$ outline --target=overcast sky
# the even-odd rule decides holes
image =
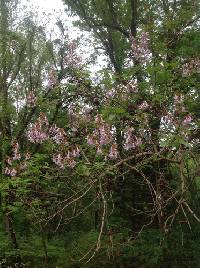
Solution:
[[[55,10],[56,11],[63,10],[64,8],[63,2],[60,0],[23,0],[24,3],[35,6],[35,7],[39,7],[40,9],[44,9],[45,11],[50,12]]]
[[[47,26],[50,31],[51,27],[55,33],[56,29],[55,25],[58,18],[67,23],[69,27],[72,27],[72,19],[68,16],[64,10],[64,5],[62,1],[63,0],[22,0],[22,5],[26,6],[24,10],[26,10],[29,12],[33,11],[36,14],[38,14],[38,22],[42,24],[48,24]]]
[[[65,11],[65,7],[62,0],[21,0],[23,5],[30,11],[34,11],[38,13],[39,23],[44,23],[47,27],[48,31],[51,32],[52,37],[56,39],[56,34],[60,33],[59,32],[56,23],[60,18],[68,30],[69,38],[71,39],[75,39],[80,36],[84,32],[81,32],[78,28],[73,26],[72,22],[73,22],[74,18],[70,17],[69,16]],[[84,38],[87,38],[92,41],[91,36],[88,32],[85,32],[84,34],[82,50],[85,51],[82,54],[83,58],[88,58],[92,50],[91,44],[88,43],[88,41],[84,41]],[[105,63],[105,57],[98,56],[98,60],[95,64],[91,66],[92,72],[94,73],[100,69]]]

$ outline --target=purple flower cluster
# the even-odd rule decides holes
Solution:
[[[59,168],[64,169],[64,158],[62,154],[58,153],[59,154],[54,154],[53,157],[53,161]]]
[[[19,143],[15,141],[13,141],[12,144],[13,160],[20,160],[21,159],[21,155],[19,149]]]
[[[50,127],[49,132],[50,136],[55,143],[58,144],[65,143],[66,141],[66,134],[63,128],[61,128],[57,127],[54,123],[54,125]]]
[[[14,168],[10,167],[6,167],[5,170],[5,174],[9,176],[13,177],[17,175],[17,170]]]
[[[67,52],[64,58],[64,63],[67,67],[76,68],[80,66],[82,60],[81,59],[77,54],[76,49],[77,47],[75,42],[72,42],[68,44],[68,47]]]
[[[145,101],[144,101],[137,107],[141,110],[145,110],[149,108],[151,106]]]
[[[21,160],[22,158],[20,151],[19,143],[15,140],[11,142],[12,150],[12,157],[7,157],[6,162],[7,165],[5,169],[5,174],[10,176],[13,177],[17,175],[18,171],[21,171],[26,169],[27,165],[26,161],[30,159],[31,156],[30,153],[25,153],[23,157],[24,159],[25,160],[21,162],[18,168],[14,167],[16,166],[15,161],[17,160]]]
[[[143,64],[149,61],[150,59],[150,51],[148,47],[149,47],[149,36],[147,32],[142,32],[139,38],[139,39],[134,38],[136,37],[130,36],[131,46],[134,58],[139,61],[139,62]]]
[[[181,113],[185,113],[186,111],[186,109],[184,105],[184,96],[180,94],[175,94],[174,99],[174,107],[176,112]]]
[[[97,115],[95,121],[97,127],[93,132],[93,133],[87,136],[87,141],[89,145],[92,145],[98,147],[96,148],[100,148],[104,145],[109,144],[112,140],[112,134],[110,125],[105,122],[102,118],[101,115]]]
[[[136,149],[140,144],[141,146],[142,142],[141,138],[134,135],[134,129],[132,127],[128,127],[125,133],[124,132],[124,137],[125,141],[124,148],[125,150]]]
[[[60,128],[55,125],[56,124],[52,125],[49,129],[49,123],[47,118],[45,114],[41,113],[39,117],[36,121],[35,124],[31,124],[29,127],[27,134],[29,141],[40,144],[49,139],[53,140],[57,145],[65,144],[66,146],[66,133],[63,128]],[[53,161],[58,167],[62,169],[66,166],[70,167],[74,167],[76,163],[77,162],[73,159],[80,156],[80,150],[77,146],[72,148],[72,149],[68,151],[68,152],[66,156],[62,151],[53,155]],[[26,158],[28,159],[29,157],[27,154]]]
[[[188,126],[191,122],[193,119],[191,115],[187,115],[187,117],[186,115],[182,123],[183,126]]]
[[[77,147],[73,149],[72,150],[67,152],[67,155],[60,153],[58,153],[53,155],[53,161],[59,168],[64,169],[65,167],[66,166],[72,168],[76,165],[76,163],[75,158],[80,156],[80,149]]]
[[[169,114],[167,114],[162,117],[162,122],[164,125],[168,125],[173,123],[174,117],[173,119],[173,115]]]
[[[58,145],[66,142],[66,134],[63,128],[60,128],[55,125],[56,124],[52,125],[49,129],[49,123],[47,118],[45,114],[44,113],[40,113],[39,117],[34,124],[31,124],[28,129],[27,134],[29,141],[31,141],[33,143],[42,143],[50,138]]]
[[[31,158],[31,154],[27,152],[26,154],[25,152],[25,160],[29,160]]]
[[[36,102],[37,102],[36,96],[33,90],[29,91],[29,92],[27,96],[27,106],[32,108],[36,106]]]
[[[30,124],[30,125],[27,132],[27,136],[29,141],[33,143],[40,143],[40,144],[49,139],[48,131],[48,127],[49,125],[48,120],[45,114],[44,113],[40,113],[40,115],[35,124]]]
[[[101,115],[99,114],[98,114],[95,119],[95,122],[97,126],[93,132],[93,133],[88,135],[86,139],[87,139],[87,143],[92,146],[95,146],[97,151],[97,154],[101,155],[103,154],[103,150],[102,149],[104,145],[108,145],[111,144],[109,156],[112,160],[113,159],[117,158],[118,154],[117,146],[116,143],[113,143],[113,132],[110,125],[104,121]]]
[[[116,93],[116,91],[113,87],[111,90],[110,88],[107,92],[106,90],[106,96],[107,98],[111,98],[115,97]]]
[[[200,73],[200,59],[196,58],[197,59],[192,59],[191,61],[184,64],[182,68],[182,72],[183,76],[188,76],[194,73]]]
[[[117,159],[119,153],[118,152],[117,148],[117,144],[115,143],[111,145],[109,155],[108,155],[110,159]]]

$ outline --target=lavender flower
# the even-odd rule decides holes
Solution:
[[[142,141],[140,137],[136,137],[133,132],[134,130],[133,128],[129,127],[128,128],[124,135],[125,140],[124,149],[127,150],[134,149],[138,147],[138,146],[142,144]]]
[[[66,134],[64,130],[65,129],[59,128],[55,125],[54,125],[50,128],[49,132],[51,136],[53,141],[57,144],[60,144],[65,142],[65,140]]]
[[[9,157],[7,157],[6,161],[8,165],[12,166],[12,159]]]
[[[145,101],[144,101],[137,107],[141,110],[145,110],[149,108],[151,106]]]
[[[193,59],[183,65],[182,70],[182,75],[184,76],[188,76],[194,73],[200,73],[200,59],[196,58],[194,59]]]
[[[19,149],[19,143],[15,141],[13,141],[12,144],[13,158],[13,160],[20,160],[21,159],[21,155]]]
[[[31,154],[30,153],[26,153],[25,156],[25,160],[29,160],[31,158]]]
[[[64,158],[60,153],[58,154],[54,154],[53,157],[53,161],[59,168],[64,169]]]
[[[99,145],[97,148],[97,153],[98,155],[102,155],[102,149]]]
[[[94,144],[95,146],[95,141],[93,135],[88,135],[86,139],[87,139],[87,142],[88,144],[93,146]]]
[[[73,159],[70,159],[67,163],[68,167],[73,168],[75,167],[76,163],[77,162]]]
[[[17,170],[14,168],[6,167],[5,170],[5,174],[10,176],[13,177],[17,175]]]
[[[73,149],[72,153],[71,153],[73,157],[79,157],[80,155],[80,150],[77,146],[76,149]]]
[[[117,159],[118,155],[117,144],[115,143],[111,145],[109,154],[109,158],[112,159]]]
[[[35,143],[40,143],[40,144],[49,139],[48,130],[48,124],[49,126],[48,120],[45,114],[43,113],[41,113],[39,117],[35,123],[36,124],[30,124],[28,128],[27,135],[28,138],[30,142]]]
[[[31,90],[28,94],[27,97],[27,106],[32,108],[36,106],[36,100],[37,102],[36,96],[34,92],[34,91]]]
[[[150,52],[148,47],[149,45],[149,37],[148,33],[144,32],[142,32],[139,39],[134,38],[136,37],[130,36],[131,45],[133,54],[135,59],[139,61],[141,63],[145,63],[149,61],[150,59]]]
[[[193,119],[191,115],[187,115],[184,119],[182,123],[183,126],[187,126],[191,123],[192,119]]]

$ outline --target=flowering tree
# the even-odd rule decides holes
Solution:
[[[197,209],[199,162],[198,154],[199,138],[198,88],[199,78],[199,50],[196,46],[199,36],[197,32],[199,3],[161,1],[157,4],[146,1],[137,5],[137,1],[130,1],[130,4],[111,1],[66,1],[72,11],[79,15],[82,20],[83,26],[93,30],[95,38],[103,47],[108,57],[108,67],[103,70],[98,82],[94,82],[89,75],[87,69],[79,56],[74,42],[68,42],[63,31],[63,43],[57,40],[53,43],[44,42],[47,48],[45,58],[52,56],[38,71],[44,75],[37,80],[37,72],[32,69],[38,66],[38,60],[33,64],[33,47],[29,45],[28,52],[18,66],[15,80],[1,75],[3,100],[1,104],[2,110],[1,122],[2,130],[1,160],[3,193],[2,200],[3,213],[7,220],[7,231],[16,250],[20,248],[13,225],[12,215],[19,212],[14,210],[17,204],[27,217],[29,224],[39,228],[43,243],[45,265],[48,266],[48,239],[53,236],[53,231],[62,233],[64,226],[70,226],[72,220],[78,225],[77,221],[89,219],[85,227],[96,231],[89,249],[82,253],[80,260],[89,263],[104,249],[115,259],[124,254],[123,249],[132,246],[146,228],[157,229],[162,234],[170,234],[171,230],[178,224],[191,228],[193,220],[200,222],[200,217]],[[19,108],[19,112],[12,121],[13,114],[7,107],[16,107],[13,98],[15,88],[21,86],[21,81],[29,83],[27,92],[20,95],[22,100],[26,94],[26,103]],[[2,74],[6,72],[11,62],[2,61]],[[7,87],[11,81],[16,81],[12,88]],[[5,46],[1,49],[3,56],[6,52]],[[187,43],[189,39],[193,41],[189,48]],[[29,72],[29,78],[26,82],[27,68]],[[30,39],[33,33],[29,31]]]

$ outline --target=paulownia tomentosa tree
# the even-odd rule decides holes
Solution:
[[[84,252],[80,259],[87,262],[108,252],[112,255],[113,264],[126,263],[123,258],[127,253],[128,262],[132,264],[133,256],[125,251],[129,246],[134,247],[136,239],[146,227],[167,234],[172,226],[185,222],[190,228],[193,217],[199,222],[197,207],[191,197],[198,194],[198,129],[199,117],[197,108],[199,96],[198,88],[199,78],[198,18],[199,2],[192,4],[187,1],[66,1],[71,11],[80,16],[80,23],[83,28],[92,30],[97,46],[103,48],[111,64],[104,71],[99,83],[94,83],[84,70],[75,52],[75,44],[66,42],[62,26],[63,40],[56,40],[54,44],[42,39],[43,55],[40,43],[37,48],[34,27],[28,30],[28,41],[19,33],[23,57],[19,63],[15,60],[8,42],[2,47],[4,58],[1,69],[2,80],[7,92],[2,100],[2,150],[2,185],[9,185],[8,190],[3,189],[3,209],[11,227],[7,229],[14,247],[20,249],[20,243],[17,244],[11,210],[20,199],[24,210],[24,219],[39,228],[42,237],[44,262],[47,267],[49,258],[48,239],[53,237],[54,230],[61,235],[74,231],[85,232],[91,245],[91,250]],[[25,85],[28,89],[25,107],[20,107],[19,116],[14,112],[16,104],[12,97],[16,89]],[[51,85],[45,86],[42,82],[47,78],[39,75],[52,67]],[[13,86],[9,88],[10,79],[8,70],[12,73],[17,71]],[[5,26],[2,30],[6,36],[11,33]],[[1,12],[5,24],[6,23],[6,12]],[[4,9],[8,2],[2,1]],[[138,257],[138,266],[143,261]],[[27,151],[33,155],[30,160]],[[20,96],[24,97],[25,93],[21,91]],[[106,265],[112,262],[107,258]],[[187,40],[191,41],[190,47]]]
[[[67,10],[80,17],[76,24],[82,29],[90,31],[96,40],[96,48],[102,50],[104,54],[108,56],[109,65],[105,72],[105,77],[109,77],[108,72],[112,74],[111,82],[106,81],[106,86],[112,99],[109,103],[105,103],[101,109],[104,116],[114,124],[114,128],[117,133],[116,140],[120,156],[123,160],[127,155],[120,149],[124,146],[122,137],[128,135],[124,129],[128,126],[133,128],[136,133],[142,133],[152,141],[145,148],[146,154],[153,149],[155,154],[163,154],[162,157],[138,170],[136,163],[137,153],[133,152],[133,160],[127,159],[131,162],[118,170],[124,182],[119,179],[113,190],[117,197],[117,206],[126,219],[132,223],[133,230],[140,230],[144,222],[149,223],[162,229],[168,230],[167,225],[171,226],[178,213],[177,221],[181,221],[180,217],[185,216],[185,209],[182,205],[186,197],[191,194],[195,196],[192,180],[198,173],[198,168],[194,173],[187,176],[185,172],[191,171],[190,164],[194,162],[190,152],[198,153],[199,117],[198,113],[199,93],[199,1],[140,1],[136,0],[124,1],[86,1],[82,0],[74,1],[66,0]],[[156,213],[149,214],[145,211],[152,211],[148,206],[152,199],[147,192],[147,187],[140,182],[135,183],[139,177],[144,179],[148,177],[153,189],[149,190],[157,193],[153,203],[157,205]],[[144,31],[149,33],[150,62],[146,63],[142,62],[141,51],[145,54],[146,41]],[[191,114],[195,120],[192,132],[186,134],[181,127],[192,119]],[[168,202],[175,193],[171,186],[174,182],[179,195],[179,201]],[[124,86],[132,91],[128,97],[123,95]],[[138,111],[138,107],[148,109],[141,115]],[[174,169],[178,170],[179,184],[177,189],[177,181]],[[175,202],[178,206],[172,211]],[[143,106],[136,106],[143,101]],[[146,114],[149,107],[149,118]],[[177,168],[178,161],[181,166]],[[193,212],[187,207],[189,213]],[[181,124],[180,118],[184,119]],[[174,127],[176,123],[178,128]],[[147,121],[149,125],[148,130]]]
[[[53,41],[47,38],[46,30],[43,26],[39,26],[34,23],[32,17],[28,14],[24,19],[19,17],[25,15],[21,10],[17,17],[17,7],[20,1],[11,1],[1,0],[0,3],[0,110],[0,139],[1,197],[1,210],[2,234],[7,233],[11,247],[6,247],[2,237],[0,255],[3,260],[5,256],[15,256],[14,261],[20,262],[21,251],[20,253],[21,246],[20,233],[23,233],[23,226],[26,222],[26,233],[33,227],[29,213],[31,202],[37,199],[42,199],[43,194],[40,190],[39,182],[24,179],[23,183],[19,175],[23,172],[30,153],[37,154],[40,150],[40,146],[31,146],[27,142],[27,127],[43,110],[48,114],[52,125],[73,100],[74,104],[78,96],[84,95],[84,83],[90,85],[87,81],[82,81],[83,87],[79,93],[74,90],[76,81],[78,83],[80,75],[82,71],[79,67],[79,72],[75,71],[79,62],[75,52],[76,44],[68,40],[66,33],[63,31],[60,38]],[[45,263],[47,263],[47,258],[46,245],[43,225],[39,225],[42,241]],[[30,201],[30,189],[33,195]],[[9,264],[9,257],[6,261],[7,265]],[[94,95],[94,92],[90,92],[90,96]],[[46,194],[48,198],[50,194]]]

